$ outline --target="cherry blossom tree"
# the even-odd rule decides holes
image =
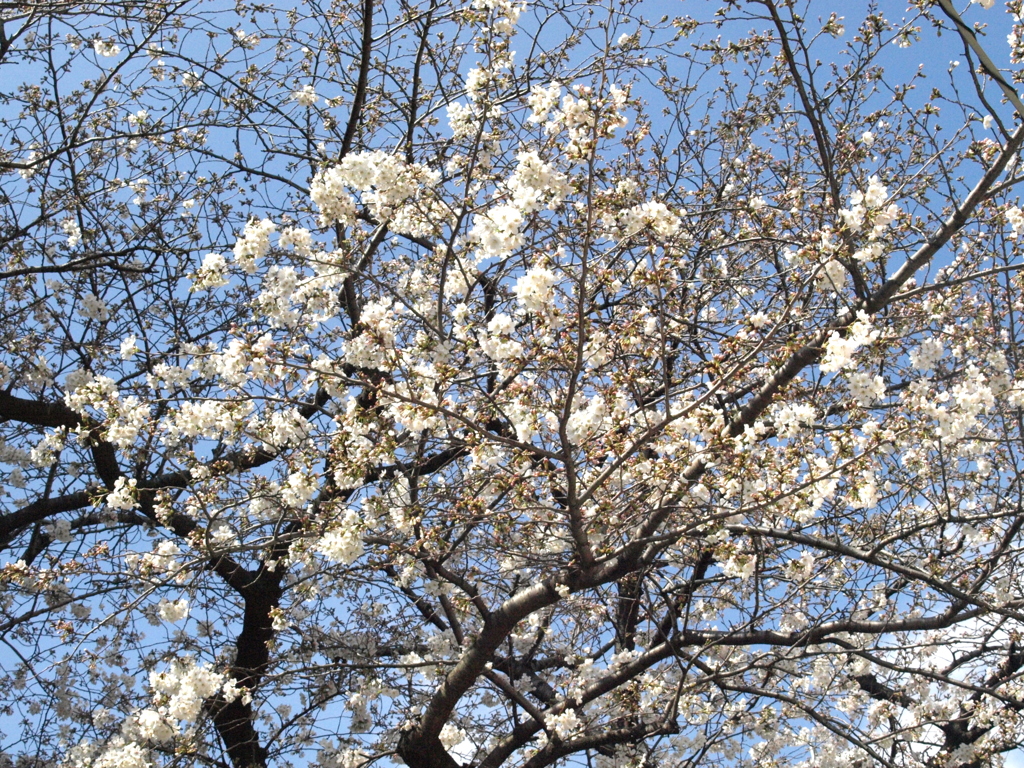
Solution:
[[[1022,2],[875,7],[843,19],[824,4],[763,0],[697,8],[649,2],[334,0],[283,8],[262,4],[143,0],[123,3],[28,3],[0,7],[0,217],[0,460],[4,465],[0,534],[0,766],[119,768],[409,765],[413,768],[736,766],[995,766],[1024,740],[1024,496],[1020,168],[1024,115],[1013,65],[1024,59]]]

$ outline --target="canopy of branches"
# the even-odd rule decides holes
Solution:
[[[0,766],[91,768],[358,768],[406,763],[410,768],[992,766],[1024,741],[1024,375],[1020,370],[1024,212],[1016,206],[1023,110],[1011,72],[1024,53],[1021,4],[921,2],[839,18],[825,2],[688,3],[551,0],[307,0],[290,6],[202,1],[54,2],[0,4]]]

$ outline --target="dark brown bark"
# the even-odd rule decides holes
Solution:
[[[437,737],[425,738],[419,729],[410,729],[401,733],[398,744],[397,752],[410,768],[462,768],[461,764],[449,755]]]
[[[62,402],[55,402],[51,403],[17,397],[5,392],[0,392],[0,422],[7,421],[14,421],[31,425],[55,428],[60,427],[75,428],[82,423],[81,417]]]
[[[269,659],[269,644],[274,635],[272,612],[279,606],[283,591],[280,572],[272,572],[262,567],[255,572],[238,569],[232,580],[240,589],[244,601],[243,626],[236,640],[236,657],[229,673],[239,687],[252,691],[258,686],[266,672]],[[220,697],[209,705],[215,727],[222,741],[234,768],[267,768],[269,752],[260,742],[260,736],[256,729],[252,703],[245,703],[241,696],[229,702]],[[248,582],[240,585],[239,580],[246,578]]]

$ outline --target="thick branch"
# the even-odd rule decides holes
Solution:
[[[362,18],[363,23],[359,73],[351,111],[342,143],[340,157],[344,158],[351,150],[361,116],[367,88],[369,70],[371,65],[373,50],[372,28],[373,24],[373,0],[364,0]]]
[[[244,608],[242,629],[237,638],[235,660],[229,672],[238,685],[252,691],[258,686],[266,672],[269,660],[269,643],[273,638],[273,611],[279,606],[283,591],[280,571],[271,572],[262,566],[256,573],[246,572],[252,579],[243,589]],[[235,768],[265,768],[268,764],[268,751],[260,742],[256,729],[253,707],[238,697],[232,703],[220,698],[210,705],[214,724]]]
[[[5,392],[0,392],[0,422],[7,421],[14,421],[30,425],[55,428],[62,427],[73,429],[83,423],[80,415],[62,402],[47,402],[20,398]]]

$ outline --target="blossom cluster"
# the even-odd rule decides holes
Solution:
[[[934,370],[936,365],[943,356],[944,352],[944,346],[941,339],[937,338],[930,338],[925,340],[915,349],[910,352],[909,356],[911,364],[918,371]]]
[[[1020,238],[1021,234],[1024,233],[1024,213],[1016,206],[1011,206],[1006,209],[1005,215],[1007,220],[1011,225],[1012,231],[1008,237],[1015,240]]]
[[[257,267],[257,260],[267,255],[270,248],[270,236],[277,228],[275,223],[268,219],[251,219],[246,225],[242,236],[238,238],[233,249],[234,261],[248,274],[255,274]]]
[[[609,415],[607,404],[603,396],[597,395],[587,400],[585,406],[574,411],[569,418],[565,427],[566,436],[574,443],[578,444],[587,438],[599,432],[604,429]]]
[[[466,240],[477,247],[478,261],[496,258],[505,258],[525,242],[522,232],[524,221],[523,213],[516,205],[500,204],[474,216],[473,226]]]
[[[554,210],[563,202],[570,189],[565,176],[543,160],[536,151],[525,151],[518,154],[517,159],[518,163],[514,172],[507,182],[513,205],[525,214],[533,213],[541,210],[545,207]]]
[[[675,212],[662,202],[654,200],[636,205],[618,212],[613,219],[604,223],[607,236],[614,239],[627,238],[649,228],[659,237],[668,238],[678,234],[681,228],[681,215],[685,215],[685,211]]]
[[[318,99],[318,96],[313,85],[307,84],[293,92],[291,98],[302,106],[307,107],[311,107],[315,105]]]
[[[473,8],[477,10],[486,10],[492,13],[491,29],[497,36],[508,36],[512,34],[522,12],[525,8],[525,2],[515,3],[508,0],[473,0]]]
[[[360,530],[361,526],[359,518],[353,510],[349,510],[343,518],[332,525],[331,529],[317,541],[315,548],[329,560],[343,564],[350,564],[360,557],[364,550]]]
[[[512,337],[515,330],[515,323],[512,317],[505,313],[497,313],[488,323],[486,327],[486,333],[479,333],[477,340],[480,348],[486,356],[495,361],[500,362],[519,357],[523,352],[523,344]]]
[[[963,378],[947,391],[934,392],[926,379],[920,379],[912,383],[904,397],[905,401],[917,409],[922,417],[935,420],[935,433],[945,444],[959,441],[968,436],[979,427],[980,417],[991,412],[995,408],[997,391],[993,389],[992,382],[976,364],[969,364],[966,369]]]
[[[597,147],[597,140],[613,136],[615,131],[627,125],[629,121],[625,113],[630,91],[615,84],[610,85],[606,96],[599,95],[591,86],[578,84],[573,87],[573,92],[562,96],[558,109],[552,109],[552,90],[556,89],[560,93],[560,87],[554,84],[546,88],[535,89],[531,94],[532,122],[542,122],[547,133],[556,134],[566,131],[567,139],[564,150],[570,159],[580,160]]]
[[[121,49],[120,45],[111,41],[100,38],[96,38],[93,42],[93,49],[100,57],[114,57],[120,54]]]
[[[175,662],[164,670],[151,672],[149,678],[150,686],[154,694],[154,701],[161,715],[176,721],[194,722],[202,710],[204,702],[216,694],[222,695],[226,701],[233,701],[239,694],[235,680],[205,664],[198,664],[192,659]]]
[[[847,329],[845,335],[838,331],[832,331],[825,345],[825,355],[820,364],[822,372],[835,372],[847,367],[853,362],[853,356],[861,347],[871,344],[879,337],[880,331],[873,328],[871,318],[861,310],[857,315],[857,319]]]
[[[396,308],[391,301],[382,300],[369,302],[364,306],[360,319],[364,329],[360,335],[346,342],[344,352],[345,360],[356,367],[376,369],[388,369],[388,358],[395,346],[397,327],[397,317]]]
[[[205,256],[193,284],[193,291],[211,290],[229,283],[226,276],[228,264],[224,256],[220,254],[210,253]]]
[[[514,292],[519,303],[526,312],[542,315],[550,311],[554,294],[554,288],[558,282],[558,276],[551,270],[543,266],[538,265],[530,268],[525,274],[518,279],[514,288]]]
[[[183,440],[199,437],[208,438],[218,437],[238,431],[238,419],[252,408],[253,404],[247,401],[231,402],[212,400],[205,400],[200,402],[186,401],[181,403],[178,409],[162,420],[161,425],[165,431],[164,443],[168,445],[176,445]]]
[[[206,701],[215,696],[219,696],[229,703],[242,694],[234,679],[214,670],[208,665],[195,663],[191,658],[173,664],[163,671],[150,673],[150,687],[153,693],[153,707],[138,711],[124,722],[120,732],[103,745],[96,745],[85,742],[75,747],[69,754],[73,762],[66,764],[99,768],[150,768],[154,765],[151,747],[169,743],[181,733],[181,722],[191,723],[197,720]]]
[[[126,449],[134,444],[140,432],[150,420],[151,414],[149,405],[136,396],[122,396],[113,380],[106,375],[95,375],[88,371],[80,369],[69,374],[65,381],[65,403],[73,410],[84,416],[88,415],[89,408],[105,413],[107,417],[103,425],[105,438],[121,449]]]
[[[427,191],[433,188],[441,178],[436,171],[420,164],[405,162],[393,154],[378,150],[349,154],[338,164],[323,170],[314,177],[310,191],[311,198],[320,210],[320,226],[329,226],[335,223],[350,226],[354,224],[356,215],[355,200],[345,190],[352,189],[362,192],[361,199],[373,216],[379,220],[392,220],[394,231],[411,233],[434,227],[428,215],[438,215],[439,209],[429,204]]]
[[[840,209],[839,214],[847,228],[854,233],[859,232],[867,221],[873,225],[868,237],[875,240],[898,218],[901,209],[894,203],[882,208],[889,196],[888,188],[875,176],[871,176],[866,190],[853,192],[850,197],[850,208]]]
[[[130,510],[139,506],[139,504],[136,499],[137,492],[136,488],[137,482],[134,478],[130,479],[123,477],[118,477],[113,488],[108,494],[105,499],[105,503],[108,508],[115,510]]]
[[[82,239],[82,232],[78,222],[71,218],[66,218],[61,223],[61,227],[67,238],[67,247],[72,248],[76,247]]]

